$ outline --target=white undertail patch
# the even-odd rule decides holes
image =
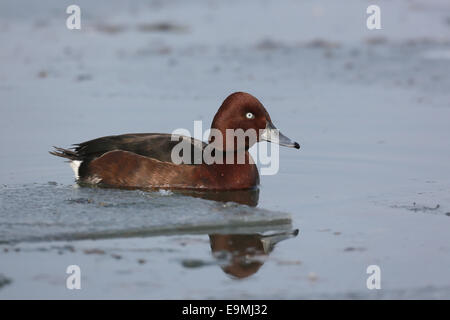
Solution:
[[[76,160],[74,160],[70,162],[70,165],[73,171],[74,171],[75,177],[77,179],[79,179],[79,168],[82,162],[83,161]]]

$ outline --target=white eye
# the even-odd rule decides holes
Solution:
[[[253,113],[249,112],[246,114],[246,118],[249,119],[254,119],[255,117]]]

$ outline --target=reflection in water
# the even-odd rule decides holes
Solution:
[[[238,279],[247,277],[258,271],[277,242],[296,236],[297,232],[292,230],[290,214],[258,208],[259,189],[220,192],[212,191],[205,192],[173,190],[169,192],[148,192],[141,190],[135,192],[97,188],[81,188],[54,184],[34,185],[15,187],[0,186],[0,201],[3,205],[0,209],[0,244],[13,244],[21,242],[39,242],[114,239],[138,237],[142,238],[163,236],[200,235],[205,238],[208,234],[212,254],[205,259],[183,260],[183,266],[190,268],[208,265],[220,266],[226,274],[231,275]]]
[[[246,189],[242,190],[228,190],[223,191],[213,190],[186,189],[166,188],[146,188],[126,187],[122,187],[119,189],[128,190],[139,190],[151,192],[156,191],[169,191],[177,194],[210,200],[221,202],[233,202],[247,205],[252,207],[256,207],[258,203],[259,197],[259,188]],[[95,186],[81,182],[77,182],[77,186],[78,185],[84,188],[99,188],[99,186]],[[118,189],[106,186],[101,186],[101,189],[111,189],[116,190]]]
[[[174,193],[177,193],[198,198],[202,198],[208,200],[212,200],[220,202],[233,202],[247,205],[252,207],[256,207],[258,203],[259,197],[259,188],[254,188],[252,189],[241,190],[229,191],[215,191],[213,190],[209,191],[187,190],[174,190]]]
[[[246,278],[256,273],[263,264],[278,242],[294,237],[298,235],[298,229],[294,230],[290,229],[286,231],[264,235],[260,233],[248,234],[210,234],[209,236],[212,253],[219,263],[224,272],[238,279]],[[247,190],[213,192],[215,191],[181,191],[182,194],[200,198],[222,202],[234,202],[247,205],[253,207],[257,206],[259,198],[259,188]]]
[[[272,251],[276,243],[297,236],[298,229],[270,235],[252,234],[227,234],[229,235],[213,234],[209,235],[212,253],[217,259],[222,260],[226,257],[226,262],[220,265],[224,272],[237,278],[246,278],[256,273],[264,263],[266,258]]]

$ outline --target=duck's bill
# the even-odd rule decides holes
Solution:
[[[284,135],[270,122],[268,122],[265,129],[260,136],[261,139],[267,141],[278,144],[284,146],[293,148],[300,149],[300,145],[296,142],[292,140]]]
[[[269,235],[265,235],[261,237],[261,241],[263,245],[264,252],[267,254],[270,253],[271,249],[278,243],[285,240],[290,238],[295,237],[299,234],[299,229],[294,229],[296,230],[292,230],[284,232],[276,233]]]

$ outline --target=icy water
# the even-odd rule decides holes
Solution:
[[[50,0],[20,8],[23,1],[3,1],[0,5],[0,160],[0,298],[127,298],[138,299],[191,298],[196,299],[245,298],[376,298],[450,298],[450,43],[449,4],[445,1],[381,1],[383,30],[369,31],[365,27],[366,1],[352,1],[344,8],[332,1],[253,1],[224,3],[211,1],[127,2],[113,6],[100,2],[79,1],[83,17],[82,31],[70,31],[65,28],[65,8]],[[201,193],[83,188],[75,184],[71,168],[64,161],[46,153],[54,145],[63,147],[100,136],[133,132],[171,132],[178,127],[193,131],[193,121],[201,119],[206,130],[223,99],[232,91],[248,91],[262,101],[280,131],[302,144],[302,150],[280,149],[280,171],[274,176],[262,176],[259,190],[225,193]],[[82,290],[66,290],[66,267],[79,264],[82,274]],[[369,290],[366,285],[368,265],[378,265],[381,270],[381,290]]]
[[[24,241],[70,240],[83,239],[93,239],[140,236],[151,236],[161,234],[201,233],[218,231],[235,233],[241,227],[262,229],[270,229],[271,226],[290,225],[291,219],[289,214],[254,208],[258,198],[258,190],[224,192],[201,192],[185,191],[188,195],[181,194],[177,191],[162,190],[158,192],[142,191],[134,191],[80,187],[76,185],[70,186],[58,186],[55,182],[47,185],[27,185],[20,187],[2,189],[2,213],[0,243],[18,243]],[[226,201],[208,201],[201,198],[222,198]],[[17,204],[20,203],[21,215],[17,214]]]

